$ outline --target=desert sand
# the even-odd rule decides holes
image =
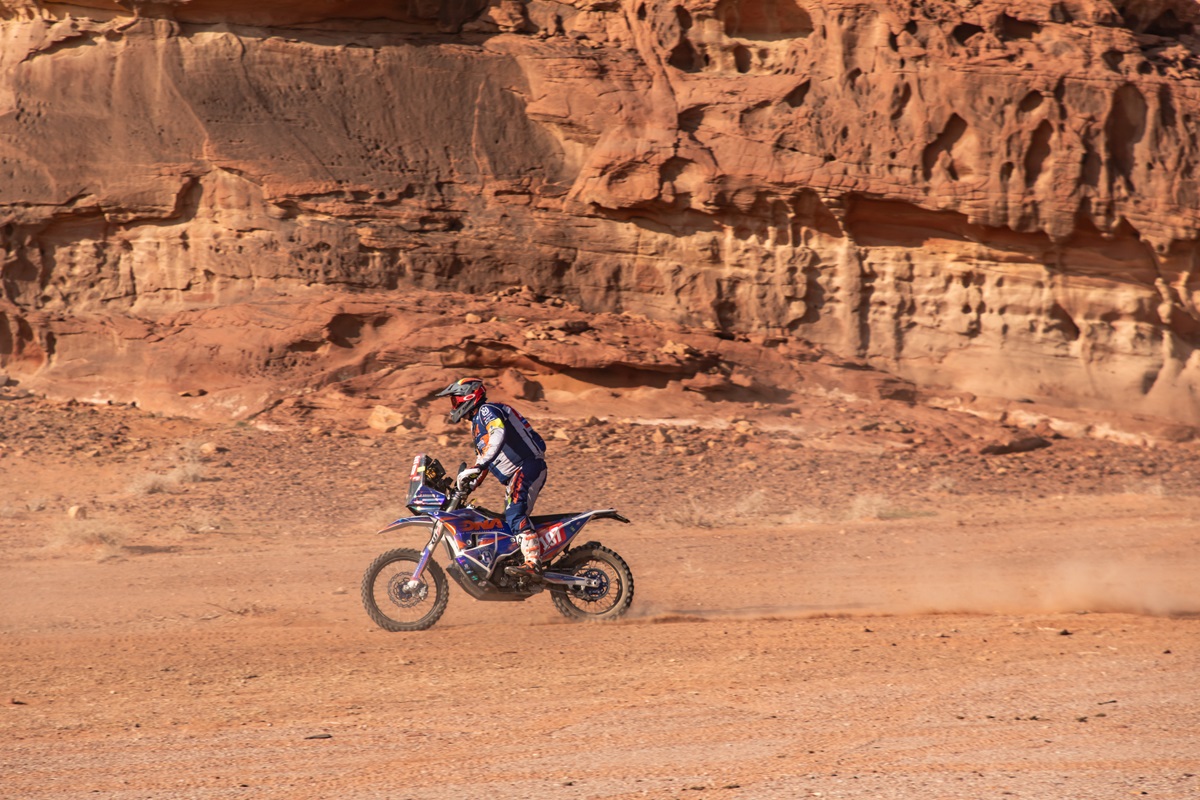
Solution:
[[[570,623],[542,595],[524,604],[478,604],[453,585],[448,611],[436,627],[422,633],[387,634],[369,621],[358,598],[362,570],[379,551],[421,543],[373,533],[401,514],[411,456],[425,450],[453,463],[467,451],[466,433],[376,432],[361,424],[216,424],[152,415],[129,407],[58,404],[13,395],[0,404],[0,529],[6,557],[0,571],[0,768],[5,798],[769,798],[1193,798],[1200,792],[1200,584],[1200,464],[1194,444],[1143,448],[1092,440],[1057,440],[1048,448],[999,456],[923,447],[881,455],[878,424],[836,443],[807,441],[745,413],[742,434],[704,443],[704,428],[611,419],[534,421],[552,428],[551,475],[539,512],[616,507],[634,522],[596,521],[583,532],[620,552],[634,571],[637,592],[628,616],[608,624]],[[858,408],[845,419],[886,418],[888,408]],[[479,493],[484,503],[499,497],[494,482]]]

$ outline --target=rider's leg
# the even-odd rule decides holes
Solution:
[[[505,517],[510,529],[519,541],[526,566],[535,571],[540,568],[541,546],[530,519],[538,495],[546,479],[546,469],[545,462],[539,459],[523,463],[512,477],[507,488]]]

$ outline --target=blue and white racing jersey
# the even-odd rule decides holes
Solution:
[[[532,459],[543,459],[545,452],[545,442],[520,413],[504,403],[485,403],[479,407],[472,420],[473,435],[478,456],[476,466],[487,467],[501,483],[506,484],[525,461]]]

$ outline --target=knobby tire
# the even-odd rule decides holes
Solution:
[[[406,632],[426,630],[435,624],[445,611],[449,597],[449,585],[441,566],[431,559],[427,562],[422,577],[422,587],[415,593],[403,592],[402,583],[413,574],[422,552],[411,548],[399,548],[381,554],[368,567],[363,577],[361,591],[363,604],[370,618],[380,627],[391,632]],[[423,610],[428,603],[428,611],[413,620],[402,614],[405,609],[415,612]]]
[[[552,600],[558,611],[571,620],[607,621],[617,619],[625,614],[631,605],[634,593],[634,581],[632,573],[625,561],[613,550],[598,544],[590,544],[573,549],[551,567],[553,571],[579,575],[592,570],[603,572],[608,582],[607,589],[602,596],[591,599],[586,594],[587,590],[573,590],[569,587],[552,585],[550,591]]]

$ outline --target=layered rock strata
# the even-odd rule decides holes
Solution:
[[[0,9],[0,367],[15,377],[47,388],[91,374],[98,398],[129,330],[155,330],[163,381],[185,385],[197,359],[174,354],[169,322],[234,306],[268,329],[276,300],[315,308],[332,291],[389,291],[402,312],[413,288],[483,294],[522,283],[595,312],[624,312],[715,331],[805,339],[925,386],[948,386],[979,395],[1136,413],[1200,425],[1200,281],[1197,276],[1200,45],[1197,4],[1185,0],[977,2],[759,0],[575,2],[481,0],[344,3],[327,0],[234,4],[217,0],[133,3],[2,0]],[[250,345],[234,337],[209,343],[212,354]]]

